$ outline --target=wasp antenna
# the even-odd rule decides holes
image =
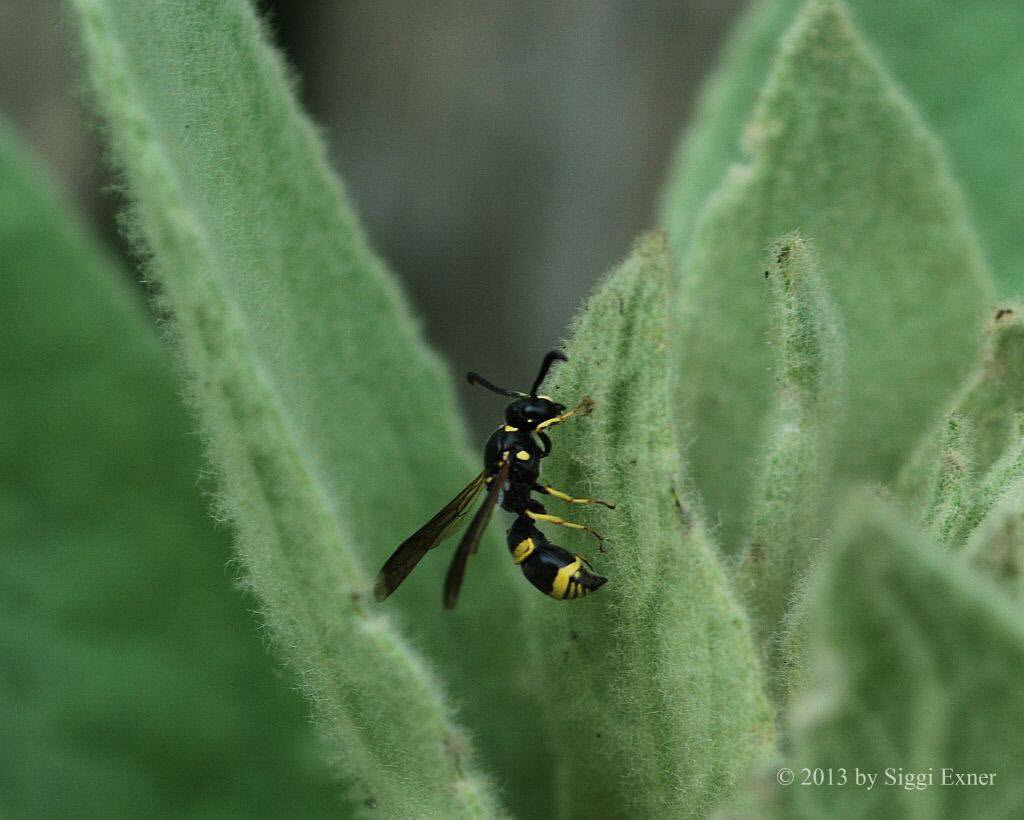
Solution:
[[[525,395],[517,391],[513,391],[498,387],[478,374],[471,371],[466,374],[467,381],[471,384],[478,384],[495,393],[506,396],[519,398]]]
[[[567,356],[559,350],[552,350],[546,354],[537,377],[530,392],[530,396],[536,396],[540,386],[554,361],[567,361]]]

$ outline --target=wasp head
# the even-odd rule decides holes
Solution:
[[[565,410],[565,406],[554,401],[548,397],[538,395],[538,390],[553,363],[566,360],[566,355],[554,349],[546,354],[529,395],[519,392],[496,386],[475,372],[467,372],[467,380],[473,384],[478,384],[496,393],[515,398],[505,411],[505,421],[507,426],[533,431],[541,424],[562,414]]]
[[[505,421],[507,425],[521,429],[532,430],[543,422],[559,416],[566,410],[565,406],[543,396],[526,396],[513,402],[506,407],[505,414]]]

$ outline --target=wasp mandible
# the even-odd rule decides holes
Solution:
[[[566,361],[566,356],[558,350],[547,353],[529,395],[498,387],[474,372],[467,373],[467,381],[514,400],[505,408],[505,421],[490,436],[484,448],[484,469],[434,517],[401,544],[384,564],[376,579],[374,595],[381,602],[401,584],[427,552],[455,532],[479,492],[486,487],[486,495],[457,548],[445,580],[443,602],[446,609],[455,607],[469,556],[474,553],[496,505],[517,516],[507,532],[507,544],[513,559],[536,589],[558,600],[579,598],[601,587],[608,579],[596,574],[587,559],[550,542],[537,526],[538,521],[586,531],[596,538],[602,552],[605,539],[590,527],[549,514],[533,494],[546,495],[570,504],[598,504],[614,510],[615,503],[589,498],[578,498],[539,482],[542,459],[551,453],[552,443],[546,431],[572,417],[589,413],[594,403],[586,396],[572,410],[537,392],[554,361]]]

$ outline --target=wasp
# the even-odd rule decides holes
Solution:
[[[486,488],[485,497],[459,542],[444,582],[443,605],[451,610],[457,601],[469,556],[475,552],[496,505],[516,516],[507,533],[507,545],[513,559],[533,586],[557,600],[580,598],[600,588],[607,579],[595,573],[588,560],[550,542],[536,524],[542,522],[587,532],[596,538],[602,552],[605,539],[593,529],[549,513],[533,494],[547,496],[571,504],[598,504],[614,510],[616,504],[598,499],[575,497],[540,482],[541,460],[549,455],[553,445],[547,431],[573,417],[590,412],[594,403],[586,396],[572,410],[537,392],[554,361],[566,361],[565,354],[557,350],[547,353],[529,394],[498,387],[474,372],[467,373],[467,381],[514,400],[505,408],[504,421],[491,435],[484,446],[484,469],[429,521],[398,546],[380,570],[375,582],[374,597],[383,602],[406,578],[424,556],[457,530],[479,493]]]

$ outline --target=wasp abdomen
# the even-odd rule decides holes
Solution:
[[[607,579],[596,574],[584,558],[550,542],[527,518],[521,516],[509,530],[509,548],[515,562],[520,565],[524,575],[536,588],[553,598],[560,600],[579,598],[601,587]]]

